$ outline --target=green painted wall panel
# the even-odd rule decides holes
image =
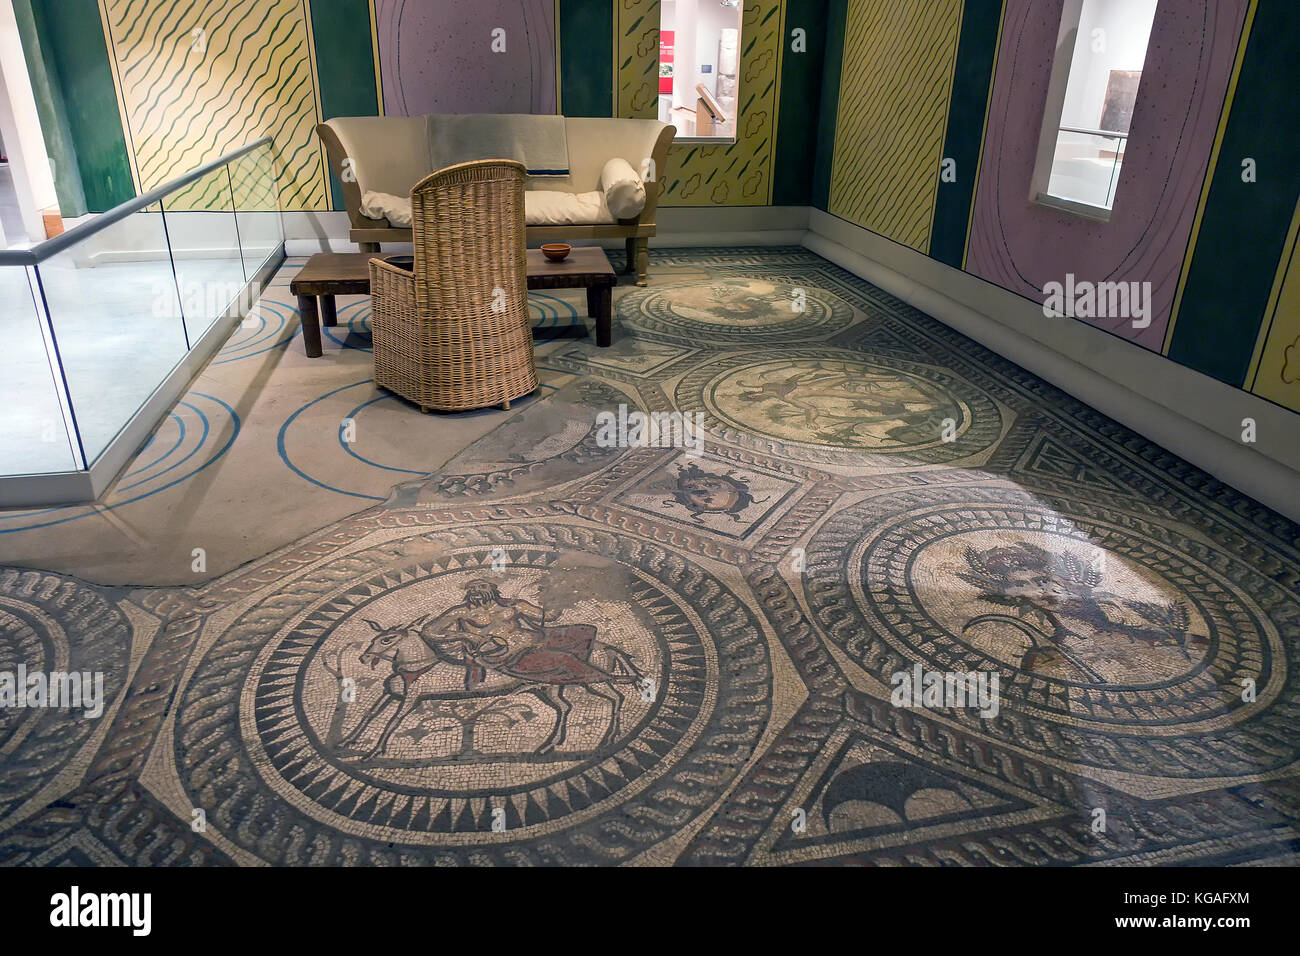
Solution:
[[[843,59],[848,0],[829,0],[827,5],[822,88],[817,130],[812,196],[813,206],[823,210],[828,210],[831,174],[839,99],[839,90]]]
[[[811,202],[818,133],[818,109],[821,97],[826,40],[825,25],[828,0],[791,0],[787,3],[781,80],[780,109],[776,144],[773,181],[773,205],[807,205]],[[792,49],[792,31],[802,27],[806,36],[806,52],[795,53]]]
[[[1261,0],[1250,36],[1175,327],[1169,358],[1234,386],[1243,386],[1271,293],[1300,188],[1300,110],[1295,105],[1294,79],[1300,58],[1300,4],[1290,0]],[[1242,158],[1256,160],[1259,180],[1251,184],[1242,180]]]
[[[371,116],[379,113],[369,6],[368,0],[328,0],[311,4],[312,26],[322,117],[326,119],[341,116]],[[345,209],[341,185],[332,170],[330,178],[333,209]]]
[[[47,154],[49,158],[60,212],[64,217],[76,217],[86,213],[87,209],[61,85],[53,63],[47,60],[48,41],[29,0],[13,0],[13,7]]]
[[[610,0],[560,0],[558,29],[560,40],[560,111],[568,116],[610,117],[615,114],[612,46],[614,5]]]
[[[96,0],[31,0],[48,68],[57,76],[65,104],[76,104],[64,110],[88,212],[102,212],[136,195],[109,61]]]
[[[1002,0],[965,0],[943,157],[956,161],[956,181],[939,181],[929,255],[933,258],[955,268],[961,268],[970,216],[988,99],[990,93],[1003,4]]]

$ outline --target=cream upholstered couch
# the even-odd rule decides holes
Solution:
[[[643,170],[646,158],[653,161],[654,180],[645,182],[645,206],[635,218],[615,219],[602,204],[586,221],[563,224],[528,224],[525,234],[529,244],[580,239],[625,239],[628,271],[635,268],[638,284],[645,285],[648,239],[656,234],[656,215],[670,146],[676,133],[673,127],[654,120],[610,118],[566,117],[564,121],[569,161],[569,176],[528,177],[525,189],[585,194],[601,189],[602,170],[610,159],[621,156],[635,170]],[[375,193],[408,198],[411,187],[432,172],[428,139],[435,134],[436,116],[409,117],[337,117],[315,127],[326,147],[332,170],[339,176],[351,225],[350,237],[364,251],[378,251],[383,242],[411,242],[411,228],[392,224],[387,218],[372,218],[363,213],[363,195],[371,199]]]

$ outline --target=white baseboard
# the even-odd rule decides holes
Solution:
[[[1047,318],[1039,305],[821,211],[813,209],[804,246],[928,314],[1292,520],[1300,521],[1300,445],[1295,414],[1076,320]],[[1242,418],[1254,418],[1259,442],[1253,446],[1241,444]]]

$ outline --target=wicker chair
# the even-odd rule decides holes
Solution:
[[[538,386],[527,306],[524,201],[525,166],[509,160],[484,160],[453,165],[427,176],[412,188],[414,260],[413,272],[377,259],[370,260],[374,383],[417,403],[423,411],[458,411],[496,405],[509,409],[510,401],[533,392]]]

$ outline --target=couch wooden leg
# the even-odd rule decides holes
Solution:
[[[502,410],[510,410],[510,400],[504,400],[501,405]]]
[[[358,244],[360,253],[379,253],[381,250],[381,244],[377,242],[360,242]]]
[[[636,274],[637,274],[636,285],[643,287],[647,285],[648,258],[648,238],[640,238],[635,240],[636,247],[635,252]]]

